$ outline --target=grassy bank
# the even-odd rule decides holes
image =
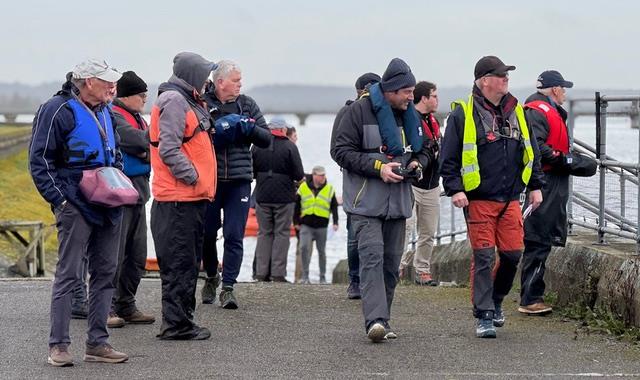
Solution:
[[[41,221],[48,225],[54,224],[54,218],[49,206],[41,197],[33,184],[28,168],[27,149],[1,160],[0,161],[0,204],[0,220],[37,221]],[[18,256],[18,252],[4,239],[0,239],[0,253],[13,263]],[[57,251],[57,240],[54,232],[46,239],[46,252],[53,252]],[[55,255],[48,255],[47,259],[52,259]]]
[[[20,126],[4,125],[0,125],[0,138],[6,138],[22,136],[22,135],[30,133],[32,127],[28,126]]]

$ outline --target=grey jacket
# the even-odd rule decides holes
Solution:
[[[406,181],[399,183],[386,183],[382,181],[379,170],[376,165],[376,160],[386,163],[393,161],[401,163],[404,168],[412,159],[419,160],[424,167],[428,162],[423,162],[422,152],[408,153],[390,160],[386,155],[379,152],[382,143],[377,120],[368,97],[357,101],[349,106],[340,120],[335,135],[335,145],[332,154],[337,164],[343,168],[343,207],[346,212],[358,215],[387,219],[406,219],[412,215],[413,197],[410,181]],[[396,118],[396,122],[401,126],[402,118]],[[400,126],[397,133],[401,133]]]

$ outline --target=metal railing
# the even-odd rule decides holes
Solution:
[[[605,237],[607,234],[636,241],[637,252],[640,252],[640,236],[639,232],[640,218],[640,149],[637,162],[621,162],[607,154],[607,117],[612,116],[619,117],[624,116],[630,118],[632,128],[640,128],[640,95],[624,96],[602,96],[596,91],[595,98],[568,99],[568,125],[571,144],[574,151],[584,154],[596,159],[598,166],[597,180],[599,185],[597,199],[580,189],[575,189],[573,176],[569,181],[569,199],[567,204],[568,232],[573,233],[574,225],[597,232],[597,244],[607,244]],[[466,235],[466,226],[462,213],[455,208],[449,198],[441,204],[441,213],[435,239],[437,245],[454,241],[458,237]],[[594,147],[574,137],[574,127],[576,119],[581,116],[595,116],[596,140]],[[620,203],[619,211],[606,206],[606,198],[615,196],[607,187],[607,178],[614,176],[619,183],[619,193],[615,195]],[[595,221],[588,220],[585,216],[581,219],[574,214],[575,205],[595,217]],[[595,103],[595,111],[580,110],[579,103]],[[626,107],[618,107],[609,113],[609,104],[615,102],[631,105]],[[635,190],[638,199],[628,199],[626,195],[629,190]],[[626,212],[629,207],[636,212],[634,216],[629,217]],[[640,131],[638,137],[638,146],[640,147]],[[448,218],[442,217],[448,214]]]

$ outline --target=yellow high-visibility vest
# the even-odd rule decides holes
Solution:
[[[301,216],[312,215],[329,219],[330,214],[331,200],[334,195],[334,187],[327,183],[315,196],[314,194],[305,181],[298,189],[298,193],[301,198]]]
[[[478,161],[476,127],[473,115],[473,95],[470,95],[467,103],[462,100],[454,101],[451,105],[452,111],[458,105],[462,107],[465,117],[462,154],[461,171],[463,185],[465,191],[470,191],[476,189],[481,183],[480,169]],[[522,105],[518,103],[515,109],[521,135],[525,146],[522,159],[524,166],[521,176],[523,183],[527,185],[531,176],[534,157],[534,153],[531,145],[529,133]]]

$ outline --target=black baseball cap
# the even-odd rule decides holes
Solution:
[[[565,80],[559,72],[555,70],[548,70],[540,74],[537,79],[536,88],[541,89],[554,87],[573,88],[573,82]]]
[[[489,74],[495,74],[500,75],[516,69],[516,67],[512,65],[505,65],[502,60],[495,56],[484,56],[476,63],[474,71],[474,75],[476,80]]]

